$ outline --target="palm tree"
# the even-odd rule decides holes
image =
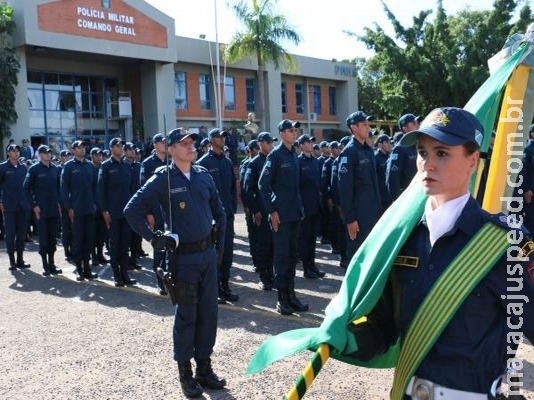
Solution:
[[[258,107],[257,112],[261,119],[260,126],[264,127],[266,118],[265,107],[265,92],[264,73],[267,63],[272,62],[277,70],[282,61],[291,67],[296,66],[293,57],[278,43],[283,40],[289,40],[296,45],[300,43],[300,36],[288,23],[285,17],[281,15],[272,15],[272,0],[252,0],[252,7],[249,7],[246,0],[242,0],[231,6],[236,16],[243,24],[245,28],[243,32],[237,32],[226,48],[225,55],[226,61],[230,63],[246,58],[256,58],[258,67],[257,73],[258,91]]]

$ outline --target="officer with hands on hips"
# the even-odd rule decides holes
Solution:
[[[212,177],[205,168],[193,164],[196,158],[195,142],[197,134],[189,133],[183,128],[176,128],[167,135],[168,151],[173,163],[168,167],[159,168],[155,173],[137,192],[130,200],[124,209],[125,215],[133,230],[152,243],[155,249],[169,251],[168,269],[174,276],[171,297],[176,304],[173,332],[174,344],[174,358],[178,365],[181,387],[187,397],[200,397],[203,392],[202,386],[212,389],[221,389],[226,385],[226,381],[218,377],[213,371],[210,358],[216,339],[218,308],[217,298],[218,294],[217,253],[223,252],[226,217],[224,209]],[[154,204],[159,204],[169,233],[153,232],[147,222],[146,217],[151,211]],[[216,249],[212,240],[212,224],[214,220],[217,225]],[[196,363],[196,373],[193,378],[191,360],[194,356]]]
[[[417,311],[427,300],[438,306],[432,324],[446,323],[428,351],[422,354],[422,359],[408,382],[404,399],[443,399],[482,400],[499,398],[494,390],[506,368],[515,364],[515,351],[525,336],[530,339],[534,336],[534,303],[527,300],[534,298],[534,280],[532,272],[534,243],[529,240],[527,231],[510,215],[499,214],[493,215],[483,210],[469,192],[469,181],[477,167],[480,154],[479,137],[485,132],[477,118],[468,111],[454,107],[442,107],[432,111],[415,131],[407,133],[399,142],[404,146],[416,145],[417,153],[418,182],[427,197],[423,216],[411,233],[395,259],[385,288],[380,299],[362,324],[350,324],[348,329],[356,338],[358,350],[346,354],[363,362],[383,353],[400,338],[401,348],[406,344],[406,332],[421,331],[421,326],[411,326]],[[506,235],[509,246],[487,272],[473,261],[462,267],[456,260],[463,250],[487,223],[503,228],[499,235]],[[482,276],[472,287],[465,286],[467,295],[457,309],[448,310],[442,306],[451,302],[453,296],[463,296],[461,285],[451,292],[443,281],[445,289],[437,293],[432,288],[440,285],[436,282],[452,268],[464,267]],[[493,257],[486,249],[491,244],[482,242],[485,248],[470,248],[474,257]],[[434,293],[433,299],[426,299],[432,289]]]

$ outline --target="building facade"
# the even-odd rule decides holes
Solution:
[[[247,119],[268,130],[274,130],[281,119],[288,118],[301,121],[305,131],[309,131],[319,138],[328,136],[330,130],[345,129],[344,122],[346,115],[357,108],[356,71],[354,65],[306,57],[296,56],[297,71],[277,70],[271,64],[265,72],[266,116],[257,115],[257,65],[251,59],[227,66],[221,56],[216,71],[217,42],[175,36],[174,19],[141,0],[13,0],[7,3],[13,7],[16,26],[14,41],[21,66],[18,81],[16,106],[18,120],[12,127],[12,137],[17,144],[24,138],[31,138],[34,148],[42,143],[50,145],[56,152],[68,147],[73,140],[81,139],[104,148],[110,137],[119,136],[130,139],[137,133],[147,138],[178,126],[185,126],[194,131],[208,130],[220,121],[224,127],[244,133]]]

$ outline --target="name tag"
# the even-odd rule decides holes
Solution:
[[[179,193],[186,192],[188,191],[188,187],[186,186],[184,187],[174,188],[170,190],[170,193],[174,194],[175,193]]]
[[[394,265],[396,266],[400,266],[412,268],[418,268],[419,264],[419,259],[418,257],[408,256],[398,256],[395,258]]]

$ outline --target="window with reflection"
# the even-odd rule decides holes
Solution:
[[[246,78],[246,83],[245,81],[246,89],[246,110],[249,112],[254,112],[256,111],[255,102],[256,93],[255,86],[255,79],[250,78]]]
[[[200,94],[200,104],[202,110],[212,110],[211,101],[211,80],[210,75],[206,74],[200,74],[199,78]]]
[[[187,92],[186,73],[182,71],[175,71],[175,78],[174,82],[175,86],[175,101],[176,109],[187,109],[188,106],[187,101]]]
[[[234,77],[230,76],[225,76],[224,83],[225,81],[224,99],[225,97],[225,110],[228,111],[235,111],[236,109],[235,88],[235,84]]]
[[[304,102],[303,89],[303,85],[301,84],[295,84],[295,92],[296,108],[296,112],[300,114],[304,114]]]
[[[282,113],[287,113],[287,92],[286,90],[287,86],[286,82],[282,82],[281,85],[281,97]]]

